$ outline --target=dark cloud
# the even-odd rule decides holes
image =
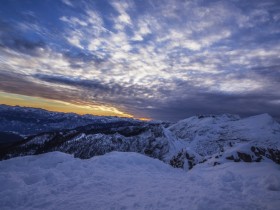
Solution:
[[[62,76],[55,76],[39,74],[35,74],[34,77],[43,81],[45,81],[51,83],[63,84],[66,85],[79,87],[89,89],[93,91],[107,93],[105,92],[117,93],[120,86],[116,84],[114,84],[106,85],[97,80],[84,80],[77,78],[70,78]]]
[[[39,55],[38,49],[41,48],[45,48],[45,43],[42,41],[32,41],[24,39],[17,38],[13,39],[10,38],[5,40],[8,40],[2,43],[2,47],[6,47],[12,49],[21,53],[32,55],[34,56]]]
[[[99,81],[79,80],[75,80],[68,78],[58,77],[51,77],[44,75],[36,75],[37,78],[47,82],[68,85],[72,87],[75,86],[90,91],[86,94],[76,94],[81,91],[74,92],[60,88],[54,88],[33,82],[27,78],[20,75],[16,76],[8,73],[4,74],[0,74],[1,83],[0,88],[3,91],[26,95],[43,97],[51,99],[68,101],[77,103],[81,102],[94,103],[90,98],[91,94],[95,100],[99,100],[109,104],[113,104],[122,109],[133,113],[137,116],[149,116],[155,119],[174,121],[198,114],[216,114],[229,113],[238,114],[243,117],[257,114],[267,112],[280,121],[280,115],[278,111],[279,104],[269,103],[272,101],[280,98],[276,93],[267,94],[265,90],[259,93],[234,95],[218,93],[207,93],[186,83],[180,83],[181,90],[177,89],[172,91],[166,91],[161,86],[157,91],[166,97],[163,99],[154,100],[156,99],[139,98],[133,87],[122,87],[119,85],[108,85],[103,84]],[[134,91],[129,91],[130,88]],[[154,91],[150,90],[151,94]],[[183,89],[186,92],[182,93]]]
[[[98,68],[99,65],[103,63],[108,61],[109,57],[109,56],[105,58],[101,58],[93,54],[94,53],[86,52],[86,53],[80,50],[74,50],[70,51],[62,52],[64,56],[68,61],[73,69],[79,68],[83,68],[83,65],[90,63],[91,63],[96,67]]]
[[[251,95],[246,94],[242,96],[238,95],[209,94],[203,93],[197,93],[197,95],[192,95],[187,98],[170,101],[169,103],[165,103],[155,104],[156,106],[154,108],[141,110],[142,112],[155,119],[159,119],[173,121],[175,122],[179,119],[183,119],[194,115],[205,114],[221,114],[226,113],[237,114],[244,117],[255,115],[262,113],[267,113],[274,117],[276,120],[280,121],[280,114],[278,110],[279,104],[274,104],[269,102],[275,99],[275,95],[249,94]],[[278,96],[278,100],[280,99]]]
[[[0,33],[0,47],[4,48],[8,48],[24,54],[28,54],[34,56],[40,55],[39,54],[38,49],[43,48],[47,47],[46,46],[45,42],[41,39],[37,38],[29,38],[29,39],[23,36],[22,37],[22,32],[13,25],[14,23],[6,21],[0,21],[0,28],[2,29]]]
[[[89,80],[82,79],[76,78],[72,78],[61,76],[54,76],[39,74],[33,75],[33,77],[45,82],[66,85],[71,87],[75,87],[79,88],[84,91],[88,93],[88,98],[91,98],[92,95],[95,100],[105,101],[103,102],[112,103],[117,106],[123,103],[119,99],[121,98],[125,100],[130,100],[135,101],[140,92],[148,91],[147,89],[142,87],[134,87],[127,83],[118,84],[111,81],[107,83],[95,79]]]
[[[259,75],[264,78],[266,78],[271,82],[277,82],[275,83],[280,84],[280,65],[271,65],[273,66],[256,67],[250,70],[253,72]]]
[[[2,70],[1,69],[0,76],[0,90],[5,92],[24,95],[31,96],[39,97],[57,100],[67,101],[75,103],[79,103],[79,99],[77,97],[76,99],[77,92],[63,89],[52,88],[46,85],[32,81],[32,78],[23,75],[6,72]]]

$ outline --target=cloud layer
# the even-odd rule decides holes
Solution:
[[[243,116],[266,112],[279,119],[280,93],[280,5],[277,0],[259,1],[243,1],[239,0],[221,1],[214,0],[178,1],[147,0],[143,1],[78,1],[64,0],[51,5],[46,1],[24,3],[20,1],[7,2],[0,10],[1,21],[0,44],[0,91],[36,96],[82,104],[89,104],[110,106],[135,116],[174,121],[192,115],[202,113],[237,113]]]

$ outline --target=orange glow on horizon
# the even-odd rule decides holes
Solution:
[[[153,119],[149,118],[135,118],[142,121],[151,121]]]
[[[98,116],[116,116],[121,117],[134,118],[134,116],[130,114],[121,111],[114,107],[97,105],[79,105],[67,102],[49,99],[37,97],[21,95],[17,94],[2,92],[0,92],[0,104],[4,104],[14,106],[18,105],[19,106],[20,106],[45,109],[45,110],[58,112],[69,113],[86,114],[90,114]]]

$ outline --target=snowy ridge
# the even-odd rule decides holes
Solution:
[[[211,165],[218,165],[230,161],[238,162],[242,161],[249,162],[272,161],[280,165],[280,126],[272,117],[267,114],[259,115],[242,119],[236,115],[225,114],[221,115],[203,115],[191,117],[180,121],[170,126],[163,122],[144,122],[135,120],[115,118],[110,121],[107,120],[95,121],[91,124],[70,129],[64,129],[57,131],[45,132],[28,137],[24,141],[7,148],[0,150],[0,159],[7,159],[18,156],[31,155],[55,151],[59,151],[71,154],[82,159],[87,159],[99,155],[103,155],[112,151],[129,152],[137,152],[163,161],[175,167],[183,168],[187,170],[194,168],[196,165],[204,163]]]
[[[165,128],[161,125],[152,123],[127,121],[127,122],[120,121],[120,122],[107,123],[80,127],[73,130],[68,130],[56,132],[44,133],[32,136],[22,143],[0,153],[0,157],[3,159],[19,156],[38,154],[54,151],[61,151],[67,153],[73,154],[77,157],[85,159],[98,155],[103,155],[111,151],[136,152],[148,155],[148,156],[157,158],[162,160],[164,156],[169,150],[169,142],[164,133]]]
[[[241,161],[250,162],[258,162],[266,159],[270,159],[276,163],[280,164],[280,126],[272,117],[267,114],[259,115],[242,119],[235,115],[228,115],[214,116],[201,116],[193,117],[180,121],[169,128],[178,138],[178,140],[186,144],[170,162],[177,167],[182,167],[191,169],[193,166],[202,162],[207,162],[214,165],[220,164],[226,161],[233,161],[237,162]]]

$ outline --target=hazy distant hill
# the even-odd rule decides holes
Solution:
[[[69,113],[53,112],[41,109],[25,107],[15,106],[0,105],[0,132],[13,132],[25,136],[37,134],[41,132],[46,132],[65,129],[72,129],[77,127],[86,125],[94,123],[104,123],[109,122],[120,121],[124,118],[112,117],[103,117],[91,115],[80,115],[73,113]],[[125,119],[126,122],[129,119]]]

